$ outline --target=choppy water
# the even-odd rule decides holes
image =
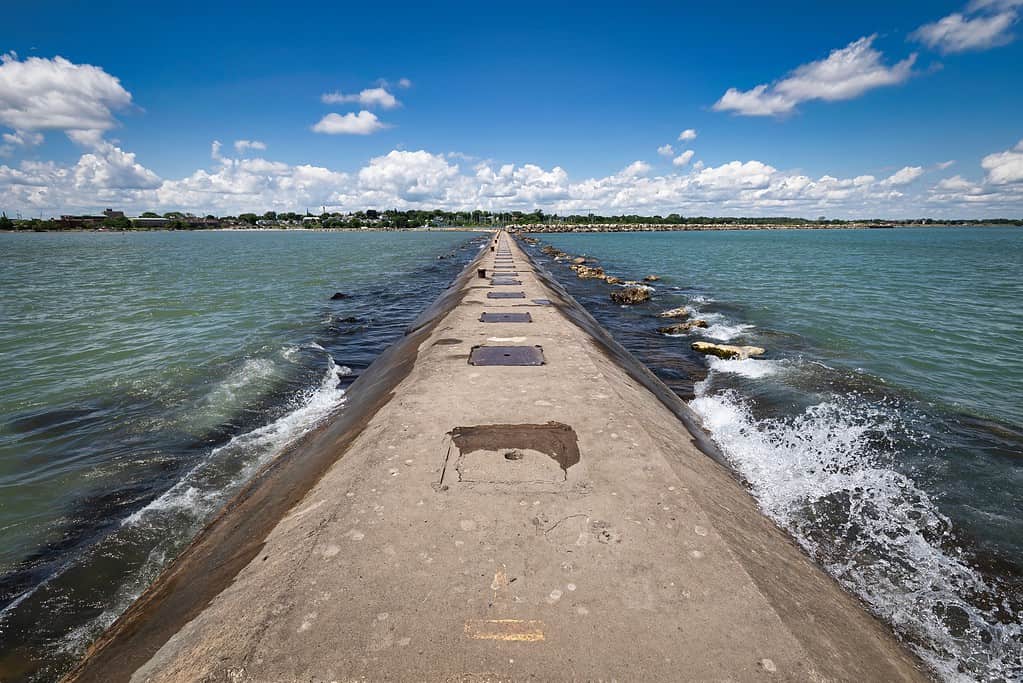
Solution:
[[[652,302],[634,306],[613,306],[605,283],[577,279],[566,265],[533,252],[598,320],[689,403],[766,512],[848,589],[859,596],[945,680],[1023,681],[1023,230],[999,228],[754,232],[718,232],[548,235],[543,240],[570,253],[594,256],[608,272],[628,279],[659,274]],[[689,349],[695,339],[757,345],[769,350],[762,359],[727,361],[699,356]],[[657,311],[687,304],[708,326],[689,335],[662,336]]]
[[[0,680],[53,680],[132,601],[234,491],[263,463],[344,403],[344,389],[451,281],[480,248],[472,235],[453,233],[302,233],[0,234],[0,648]],[[329,300],[336,290],[351,298]]]

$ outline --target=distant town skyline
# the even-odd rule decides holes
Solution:
[[[327,7],[309,3],[232,5],[213,3],[154,8],[114,2],[98,7],[46,1],[4,8],[6,31],[0,48],[0,210],[29,217],[98,212],[113,206],[131,213],[180,211],[219,215],[266,211],[424,209],[659,215],[783,216],[843,218],[970,218],[1023,216],[1023,42],[1018,37],[1023,0],[968,0],[893,4],[867,0],[847,8],[804,1],[780,7],[741,1],[721,10],[701,3],[564,5],[531,3],[492,7],[463,3]]]

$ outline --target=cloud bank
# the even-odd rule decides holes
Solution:
[[[352,173],[306,164],[294,165],[262,158],[225,157],[218,142],[211,147],[212,165],[178,179],[164,179],[138,162],[135,155],[97,136],[76,135],[85,152],[71,165],[25,161],[16,166],[0,165],[0,206],[8,211],[60,213],[72,209],[90,211],[114,205],[131,211],[176,210],[221,214],[269,210],[299,210],[318,205],[344,211],[371,208],[422,208],[510,210],[616,214],[621,213],[705,215],[777,215],[849,217],[912,217],[924,215],[978,215],[1017,214],[1023,200],[1023,141],[1008,150],[988,154],[981,162],[984,179],[975,183],[958,175],[925,182],[928,172],[921,166],[906,166],[880,179],[870,174],[843,178],[825,174],[817,177],[794,171],[784,171],[760,160],[732,161],[716,165],[689,165],[677,162],[674,173],[654,174],[649,163],[639,160],[608,176],[573,178],[563,167],[544,168],[534,164],[458,163],[452,155],[422,151],[394,150],[371,159]]]

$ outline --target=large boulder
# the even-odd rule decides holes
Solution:
[[[584,279],[605,279],[605,273],[603,269],[599,267],[595,267],[579,264],[570,266],[571,269],[576,272],[578,277]]]
[[[723,359],[743,359],[762,355],[767,352],[763,348],[752,346],[738,346],[705,342],[695,342],[691,344],[691,348],[697,352],[709,355],[713,355]]]
[[[683,306],[664,311],[658,314],[658,317],[665,318],[685,318],[689,316],[691,311],[686,307]]]
[[[658,332],[665,334],[681,334],[686,333],[698,328],[708,328],[708,323],[703,320],[697,319],[658,328]]]
[[[609,275],[605,275],[604,280],[607,284],[615,285],[617,284],[621,284],[622,280],[618,277]]]
[[[585,257],[579,256],[580,257],[575,257],[572,261],[572,263],[577,265],[584,264],[588,261]]]
[[[336,292],[329,298],[332,300],[339,300],[348,299],[350,295],[340,292]]]
[[[636,286],[629,286],[614,290],[610,293],[610,297],[613,302],[620,304],[635,304],[647,301],[651,298],[651,291],[649,288]]]
[[[643,278],[645,282],[655,282],[660,280],[659,276],[652,274],[650,274]]]

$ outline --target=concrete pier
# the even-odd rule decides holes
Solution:
[[[612,341],[526,257],[510,237],[500,232],[433,311],[351,388],[351,405],[258,476],[94,647],[69,678],[78,681],[631,680],[925,680],[918,663],[859,603],[805,557],[787,536],[759,513],[752,498],[696,432],[686,427],[686,407]]]

